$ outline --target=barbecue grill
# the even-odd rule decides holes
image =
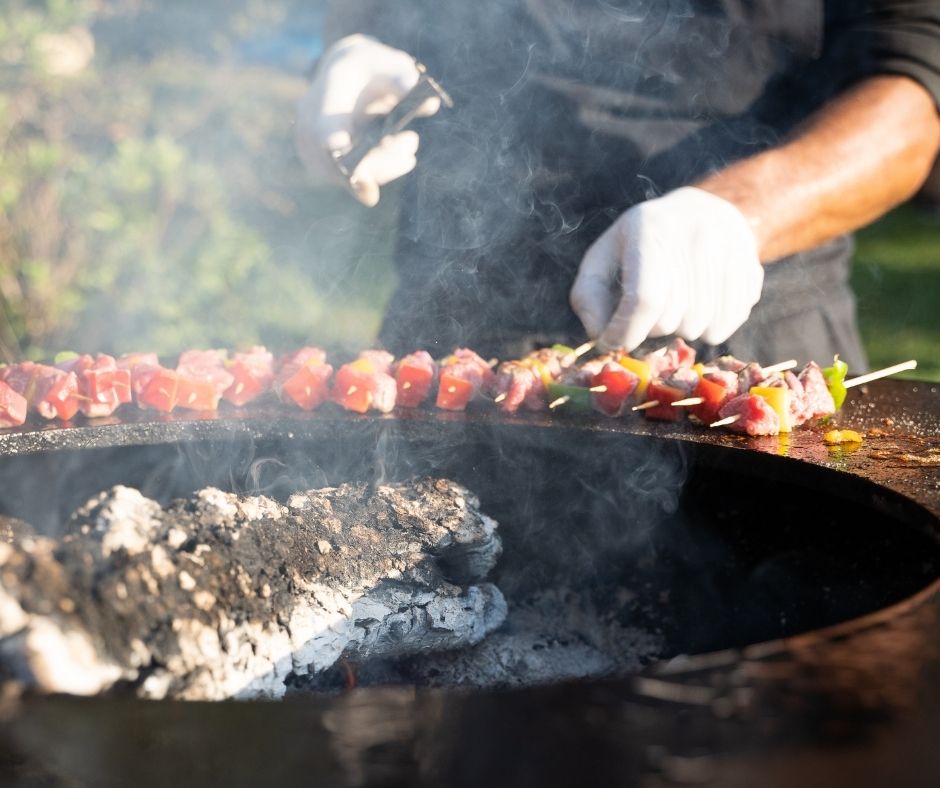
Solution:
[[[478,493],[484,510],[500,522],[505,551],[493,578],[508,597],[559,584],[599,592],[626,587],[632,592],[620,612],[659,637],[661,646],[639,669],[601,677],[485,690],[407,682],[407,664],[390,681],[362,666],[363,687],[349,691],[340,683],[298,688],[282,702],[185,703],[114,697],[79,698],[11,695],[4,700],[0,774],[18,784],[164,785],[168,783],[375,785],[530,785],[629,784],[792,785],[796,783],[933,785],[940,765],[932,743],[940,716],[940,397],[936,384],[884,380],[852,393],[838,425],[869,432],[863,445],[826,447],[819,428],[803,428],[787,436],[753,439],[683,425],[526,413],[509,419],[486,409],[462,414],[421,411],[362,417],[325,410],[312,414],[254,408],[203,417],[124,415],[81,426],[9,431],[0,436],[1,512],[55,534],[68,512],[110,484],[129,484],[162,501],[210,485],[283,497],[294,489],[356,479],[373,483],[427,474],[452,478]]]

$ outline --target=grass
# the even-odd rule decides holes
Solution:
[[[858,297],[858,315],[864,342],[872,368],[879,368],[912,358],[917,359],[919,368],[905,376],[919,379],[940,381],[940,208],[909,204],[898,209],[858,234],[858,245],[852,281]]]

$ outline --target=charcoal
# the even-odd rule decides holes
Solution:
[[[447,480],[427,479],[372,488],[358,483],[296,493],[283,504],[264,497],[237,496],[211,487],[164,507],[131,488],[116,487],[96,497],[71,517],[66,536],[57,540],[29,535],[0,544],[0,669],[34,690],[88,695],[123,690],[154,698],[213,699],[282,696],[287,678],[317,674],[343,658],[387,658],[466,647],[478,643],[505,620],[506,602],[496,586],[483,581],[502,551],[496,522],[479,512],[478,502],[468,490]]]

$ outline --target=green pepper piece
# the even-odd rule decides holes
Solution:
[[[833,365],[822,370],[830,392],[833,398],[836,410],[841,409],[847,394],[847,390],[844,385],[844,381],[848,371],[848,364],[835,356]]]
[[[576,413],[587,413],[593,411],[592,396],[588,388],[551,382],[547,386],[548,398],[550,403],[560,398],[567,397],[566,401],[553,409]]]
[[[61,351],[54,356],[53,363],[56,365],[79,358],[79,353],[72,351]]]
[[[574,354],[574,350],[575,349],[563,344],[557,343],[550,348],[555,352],[566,355]]]

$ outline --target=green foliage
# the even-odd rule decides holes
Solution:
[[[860,233],[852,282],[858,295],[860,325],[872,368],[879,368],[913,358],[918,360],[918,368],[905,377],[940,381],[940,213],[908,204]]]
[[[182,4],[155,11],[131,2],[108,3],[104,18],[91,17],[91,3],[13,1],[14,11],[0,20],[0,203],[0,357],[49,357],[61,348],[118,352],[137,349],[173,354],[189,346],[239,347],[262,341],[280,350],[308,343],[360,346],[372,343],[392,280],[387,264],[389,230],[395,214],[387,199],[379,211],[367,212],[346,195],[313,189],[294,154],[291,132],[295,104],[305,86],[302,79],[274,69],[243,65],[230,57],[241,36],[284,18],[284,4],[233,3],[224,9]],[[42,36],[93,23],[96,57],[80,71],[66,75],[52,68]]]

